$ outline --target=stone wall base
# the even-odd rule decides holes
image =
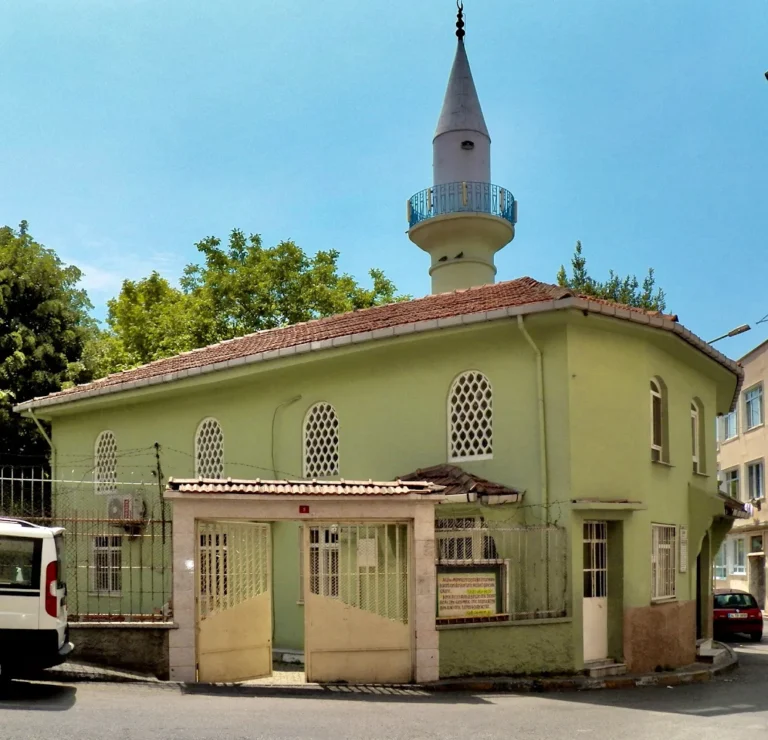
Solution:
[[[85,662],[108,667],[135,671],[152,675],[161,680],[169,680],[169,633],[173,626],[168,625],[117,623],[70,623],[70,638],[75,648],[70,660]]]
[[[696,659],[696,601],[681,602],[676,601],[642,607],[624,609],[624,659],[629,673],[648,673],[660,670],[671,670],[694,663]]]

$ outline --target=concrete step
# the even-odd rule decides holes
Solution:
[[[604,661],[595,661],[585,664],[585,668],[584,673],[592,678],[600,678],[623,675],[627,673],[627,668],[625,663],[617,663],[611,659]]]

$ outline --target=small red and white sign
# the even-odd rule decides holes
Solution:
[[[308,514],[310,513],[310,509],[309,505],[300,505],[299,508],[299,514]]]

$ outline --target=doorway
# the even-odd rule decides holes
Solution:
[[[584,662],[604,660],[608,658],[608,574],[607,521],[585,521],[583,525],[583,642]]]

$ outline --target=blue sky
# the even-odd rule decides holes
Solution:
[[[382,267],[402,291],[421,296],[429,291],[428,258],[405,237],[405,199],[431,182],[431,141],[455,48],[453,0],[422,0],[418,2],[266,0],[27,0],[0,4],[0,84],[5,102],[0,127],[0,224],[29,220],[32,235],[86,271],[85,283],[101,317],[124,277],[139,278],[154,268],[173,279],[197,254],[193,243],[208,235],[225,236],[233,226],[261,234],[268,245],[290,237],[308,251],[338,248],[343,269],[363,281],[370,266]],[[768,198],[768,8],[764,0],[579,0],[465,0],[469,57],[491,135],[494,182],[510,189],[520,201],[517,238],[498,256],[499,280],[525,275],[550,282],[581,238],[593,274],[643,272],[652,265],[681,321],[706,339],[767,314]],[[768,336],[768,322],[717,346],[736,357]]]

